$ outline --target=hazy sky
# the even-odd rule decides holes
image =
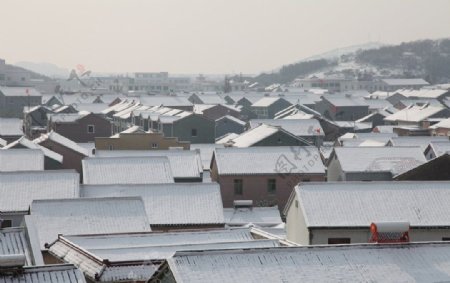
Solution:
[[[450,0],[269,0],[111,0],[42,0],[36,1],[0,0],[0,57],[10,62],[24,61],[53,63],[69,69],[78,64],[83,64],[94,71],[103,72],[166,71],[173,73],[255,73],[276,68],[281,65],[294,62],[306,57],[341,47],[375,41],[386,43],[398,43],[417,39],[450,37]]]

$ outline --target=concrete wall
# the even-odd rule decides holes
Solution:
[[[36,106],[41,104],[42,96],[5,96],[2,94],[0,94],[0,117],[7,118],[23,118],[23,113],[24,107],[31,107]]]
[[[215,136],[216,138],[224,136],[226,134],[230,133],[234,133],[239,134],[245,131],[245,125],[242,125],[230,120],[226,119],[222,119],[215,121]]]
[[[177,138],[182,141],[188,141],[191,143],[215,143],[215,121],[211,120],[205,118],[200,115],[191,115],[173,122],[173,136]],[[195,129],[197,133],[196,136],[192,136],[192,130]]]
[[[49,125],[49,131],[52,130],[65,137],[75,142],[79,143],[94,142],[96,137],[110,137],[112,133],[112,130],[110,121],[102,117],[95,114],[90,114],[80,119],[74,123],[59,123],[54,122]],[[95,129],[95,133],[88,133],[88,125],[94,125]]]
[[[303,245],[309,245],[309,231],[306,225],[304,215],[299,202],[296,194],[288,210],[286,217],[286,225],[287,239],[296,243]]]

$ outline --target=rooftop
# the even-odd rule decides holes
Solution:
[[[82,188],[82,196],[90,198],[95,197],[114,197],[137,196],[142,198],[145,206],[150,225],[192,225],[221,224],[225,223],[222,209],[223,205],[218,183],[173,183],[171,184],[131,185],[84,185]]]
[[[267,147],[231,148],[216,149],[214,153],[219,175],[247,175],[270,174],[325,174],[325,168],[322,162],[317,148],[308,146],[287,147],[278,147],[271,146]]]
[[[126,232],[142,232],[151,231],[142,199],[138,197],[123,197],[119,198],[88,198],[66,199],[42,200],[35,200],[31,205],[29,217],[36,229],[39,236],[41,249],[43,249],[46,243],[50,244],[58,238],[58,235],[89,234],[115,233]]]
[[[38,138],[32,141],[35,143],[39,144],[48,140],[52,141],[72,150],[82,155],[87,156],[91,155],[89,151],[85,148],[80,146],[75,142],[53,131],[49,133],[43,134]]]
[[[253,119],[249,121],[251,129],[263,124],[274,126],[280,126],[285,130],[296,136],[324,136],[323,130],[318,120],[314,119]]]
[[[170,183],[174,182],[170,163],[168,157],[153,157],[115,157],[93,158],[86,158],[82,160],[83,172],[83,182],[86,184],[138,184],[161,183]]]
[[[44,155],[42,151],[38,149],[11,149],[9,150],[0,150],[0,172],[11,171],[27,171],[44,170]]]
[[[12,87],[0,86],[0,93],[4,95],[5,96],[30,96],[37,97],[42,96],[42,94],[34,88],[30,87]]]
[[[23,134],[22,128],[23,122],[22,124],[22,119],[14,118],[0,118],[0,136],[22,136]]]

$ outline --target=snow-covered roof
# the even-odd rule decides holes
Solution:
[[[231,141],[239,136],[239,134],[233,133],[228,133],[218,138],[215,143],[218,145],[222,145],[222,146],[227,143]],[[192,143],[191,148],[193,145]]]
[[[423,152],[431,142],[449,142],[449,137],[441,136],[401,136],[399,137],[392,137],[389,142],[392,146],[418,146],[420,147]]]
[[[73,265],[69,264],[58,264],[54,265],[37,266],[29,267],[25,267],[18,272],[13,271],[0,273],[0,282],[5,283],[43,283],[41,282],[50,283],[86,283],[85,277],[82,272]]]
[[[215,149],[214,154],[217,165],[219,175],[246,175],[269,174],[325,174],[325,168],[320,158],[320,155],[316,147],[306,146],[289,147],[287,146],[282,147],[268,146],[266,147],[232,148]]]
[[[423,88],[418,90],[410,89],[400,89],[394,92],[400,94],[405,97],[415,99],[436,99],[449,92],[447,91],[449,90],[441,89],[435,89]]]
[[[442,106],[422,105],[424,106],[412,105],[401,110],[389,116],[388,116],[383,120],[391,122],[397,121],[414,122],[419,122],[431,117],[446,109]]]
[[[448,204],[450,200],[450,182],[446,181],[441,182],[425,181],[404,181],[390,182],[353,182],[303,183],[294,189],[303,210],[307,227],[369,227],[372,222],[407,221],[412,227],[429,226],[450,226],[450,208]]]
[[[0,136],[22,136],[23,134],[22,127],[23,123],[23,119],[13,118],[0,118]]]
[[[447,139],[447,141],[436,141],[430,142],[429,146],[428,147],[432,149],[437,157],[438,157],[446,153],[450,153],[450,143]]]
[[[272,207],[247,207],[225,208],[223,209],[225,218],[225,223],[230,226],[246,226],[252,224],[261,227],[273,227],[282,224],[283,222],[280,215],[280,212],[277,206]]]
[[[273,135],[279,131],[280,131],[280,127],[273,126],[265,124],[261,124],[241,134],[232,140],[232,143],[234,147],[249,147],[262,140]]]
[[[405,78],[398,78],[394,79],[384,79],[380,80],[382,81],[388,85],[393,86],[422,86],[429,85],[429,83],[423,79],[419,78],[409,78],[411,79]]]
[[[83,174],[83,180],[84,184],[138,184],[161,183],[170,183],[174,182],[170,163],[168,157],[153,157],[116,157],[94,158],[86,158],[82,160]]]
[[[219,184],[215,183],[173,183],[171,184],[131,185],[86,185],[82,187],[82,196],[87,197],[112,197],[135,196],[142,197],[147,213],[150,225],[162,225],[166,226],[175,225],[197,225],[220,224],[224,224],[223,207]]]
[[[438,243],[416,243],[392,245],[375,245],[371,244],[357,245],[318,246],[260,249],[244,249],[225,251],[180,252],[166,261],[170,270],[167,276],[173,276],[174,282],[185,282],[198,283],[208,281],[216,283],[227,282],[287,282],[387,282],[444,282],[450,280],[450,244],[443,242]],[[155,279],[166,273],[160,272],[154,275]]]
[[[151,96],[143,96],[139,97],[139,100],[143,105],[150,106],[162,105],[170,107],[179,106],[191,106],[193,105],[188,99],[186,96],[173,96],[157,95],[153,95]]]
[[[249,121],[251,128],[254,128],[261,124],[264,124],[274,126],[280,126],[285,130],[296,136],[324,136],[324,132],[318,120],[314,119],[253,119]]]
[[[170,163],[172,173],[174,178],[200,178],[203,171],[203,168],[201,158],[199,152],[195,151],[187,150],[178,150],[174,149],[172,150],[103,150],[97,150],[95,156],[98,157],[167,157]]]
[[[225,103],[225,100],[219,94],[213,93],[208,93],[206,94],[195,94],[201,101],[204,104],[221,104]]]
[[[8,150],[0,150],[0,171],[25,171],[44,170],[44,155],[42,151],[38,149],[12,149]]]
[[[77,103],[79,104],[74,104],[74,107],[79,111],[87,111],[92,113],[99,114],[104,110],[110,107],[109,106],[109,105],[105,103]]]
[[[225,115],[227,116],[224,116],[216,120],[217,121],[219,121],[225,119],[232,121],[242,126],[245,126],[246,124],[247,123],[237,118],[230,115]]]
[[[80,112],[78,113],[66,113],[52,114],[48,114],[48,118],[50,122],[61,123],[74,123],[80,119],[90,114],[90,112]]]
[[[270,97],[263,97],[258,100],[251,105],[251,107],[267,107],[273,104],[280,99],[283,99],[280,97],[272,97],[268,96]]]
[[[42,95],[39,91],[32,87],[12,87],[0,86],[0,93],[4,95],[5,96],[33,96],[35,97],[42,96]]]
[[[202,165],[204,170],[209,170],[214,149],[218,148],[222,148],[225,146],[222,144],[191,144],[190,148],[192,149],[190,150],[199,150],[202,163]]]
[[[142,232],[151,231],[147,217],[143,201],[140,197],[122,197],[118,198],[87,198],[67,199],[37,200],[33,201],[30,207],[30,218],[38,234],[42,250],[46,242],[49,244],[56,240],[60,234],[64,235],[85,234],[99,234],[129,232]]]
[[[22,147],[30,149],[38,149],[42,151],[45,156],[58,162],[61,163],[63,162],[63,156],[55,152],[37,144],[29,140],[25,137],[24,136],[19,139],[5,146],[3,149],[15,149],[19,147]]]
[[[364,146],[364,144],[372,144],[372,145],[376,143],[377,145],[382,146],[386,145],[392,137],[397,137],[397,134],[393,133],[346,133],[338,138],[339,143],[343,146]]]
[[[366,100],[359,97],[354,97],[342,95],[327,95],[322,97],[325,99],[333,105],[339,107],[364,106],[363,107],[365,106],[367,107],[369,106]]]
[[[25,266],[30,266],[35,264],[32,251],[27,238],[25,229],[22,227],[14,227],[8,228],[0,229],[0,256],[17,255],[25,255]],[[42,260],[42,257],[39,259]],[[41,255],[37,255],[38,257]]]
[[[446,118],[448,119],[445,119],[429,127],[431,129],[440,129],[438,128],[450,129],[450,118]]]
[[[33,200],[43,199],[66,198],[72,198],[79,197],[79,174],[72,170],[49,170],[45,171],[32,171],[10,172],[0,172],[0,211],[5,212],[24,211],[28,211],[29,206]]]
[[[337,156],[340,165],[343,172],[347,173],[366,172],[389,172],[395,175],[405,172],[426,162],[426,159],[421,148],[419,147],[335,147],[333,155]],[[329,160],[333,160],[331,156]]]
[[[33,143],[39,144],[48,140],[52,141],[72,150],[85,156],[89,156],[90,152],[85,148],[80,146],[75,142],[57,133],[57,132],[52,131],[49,133],[43,134],[38,138],[32,141],[35,142]]]
[[[81,269],[87,277],[94,278],[96,272],[98,275],[95,281],[106,282],[111,279],[109,275],[114,269],[115,281],[119,278],[123,280],[130,279],[144,281],[151,277],[157,265],[151,265],[149,261],[167,259],[180,250],[195,250],[224,249],[279,246],[276,241],[254,240],[249,229],[237,229],[233,230],[215,230],[209,231],[165,233],[133,233],[98,235],[59,236],[58,240],[49,248],[49,252],[59,258],[69,263],[73,263]],[[143,269],[143,261],[147,263]],[[130,278],[131,274],[138,277]],[[107,259],[108,264],[104,263]]]

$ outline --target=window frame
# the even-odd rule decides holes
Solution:
[[[87,126],[87,133],[90,134],[95,134],[95,125],[91,124],[90,124],[88,125]],[[92,128],[92,132],[90,131],[89,130],[91,126]]]

